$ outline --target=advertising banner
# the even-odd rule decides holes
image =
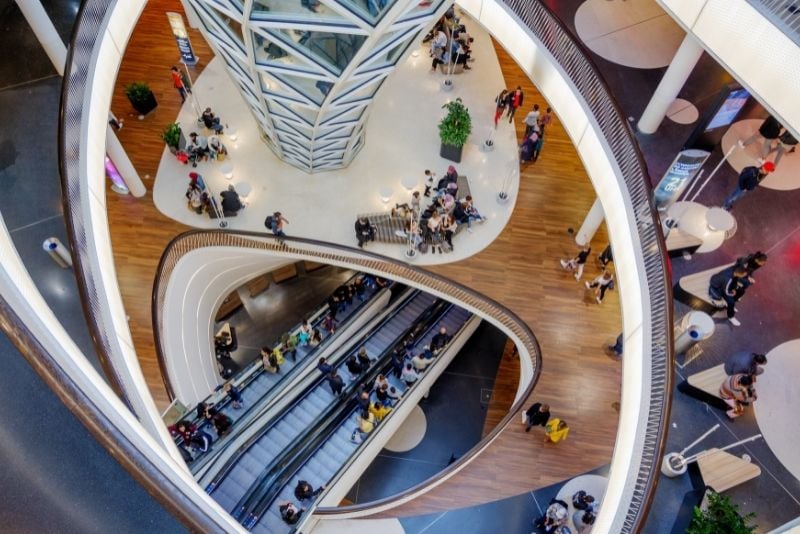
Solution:
[[[656,207],[659,211],[666,211],[679,197],[697,174],[710,155],[708,151],[693,149],[681,151],[678,155],[660,181],[654,192],[654,200]]]
[[[197,59],[193,51],[187,31],[181,14],[173,12],[166,12],[167,16],[181,56],[181,62],[188,66],[197,65]]]

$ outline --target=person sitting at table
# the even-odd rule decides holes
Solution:
[[[208,146],[211,159],[222,161],[228,153],[226,148],[217,135],[211,135],[208,139]]]
[[[540,517],[534,524],[535,528],[543,529],[546,533],[557,532],[560,527],[566,525],[568,521],[568,505],[564,501],[553,498],[550,502],[545,512],[544,516]]]
[[[221,204],[224,216],[233,216],[244,207],[233,185],[229,185],[227,191],[222,191],[221,196],[222,199]]]
[[[207,138],[199,135],[195,132],[190,132],[190,141],[186,147],[186,151],[188,152],[193,167],[197,167],[197,162],[208,158],[208,145]]]
[[[585,510],[577,510],[573,515],[573,523],[576,530],[576,534],[587,534],[591,532],[596,517],[593,511]]]
[[[220,120],[212,111],[210,107],[207,107],[202,114],[201,118],[206,128],[210,129],[216,134],[221,134],[223,130],[223,126],[220,124]]]
[[[202,214],[204,206],[203,194],[204,194],[196,184],[190,184],[187,190],[186,195],[188,203],[189,208],[194,211],[198,214]]]

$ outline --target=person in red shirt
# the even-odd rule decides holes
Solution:
[[[515,114],[517,109],[522,106],[524,97],[523,91],[519,85],[514,92],[509,96],[508,101],[508,115],[509,123],[511,123]]]
[[[177,89],[181,97],[183,104],[185,101],[187,92],[191,92],[185,85],[181,74],[177,66],[173,66],[170,73],[172,78],[174,87]]]

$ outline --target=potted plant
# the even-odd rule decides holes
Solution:
[[[719,533],[734,534],[753,534],[756,530],[756,525],[749,525],[755,517],[754,512],[741,516],[738,510],[738,505],[733,504],[728,496],[725,496],[709,490],[706,494],[705,505],[695,506],[693,512],[692,520],[686,531],[687,534],[715,534]]]
[[[125,86],[125,93],[135,110],[139,112],[140,116],[144,116],[145,115],[157,107],[157,102],[153,93],[147,84],[143,82],[134,82]]]
[[[182,131],[179,124],[176,122],[168,125],[162,132],[161,137],[169,148],[171,153],[176,154],[180,146]]]
[[[463,147],[466,143],[472,129],[469,111],[464,105],[460,97],[454,100],[446,103],[442,107],[447,110],[447,114],[438,125],[441,144],[440,156],[457,163],[461,161]]]

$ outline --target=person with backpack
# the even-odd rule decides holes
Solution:
[[[363,216],[359,216],[355,224],[355,230],[359,248],[363,248],[364,244],[367,242],[375,240],[375,227],[370,222],[367,217],[362,215]]]
[[[280,237],[285,237],[285,234],[283,230],[285,225],[289,223],[289,222],[286,218],[282,216],[281,212],[277,211],[270,215],[265,219],[265,225],[275,236]]]

